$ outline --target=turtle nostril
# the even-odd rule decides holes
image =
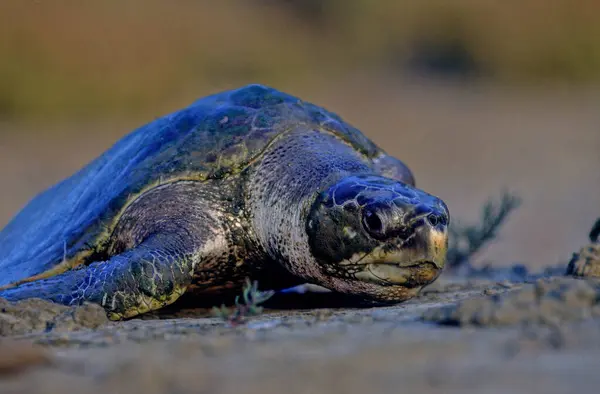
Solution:
[[[367,231],[368,232],[373,235],[380,235],[383,231],[383,222],[379,216],[376,212],[369,210],[364,211],[363,219],[364,225]]]

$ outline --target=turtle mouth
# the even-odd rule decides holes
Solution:
[[[418,287],[423,286],[432,282],[439,276],[441,270],[432,260],[422,260],[414,262],[406,263],[372,262],[362,265],[363,269],[355,274],[355,278],[361,281],[387,286],[393,286]]]
[[[423,286],[432,282],[438,277],[441,271],[432,261],[422,261],[409,265],[402,265],[386,263],[375,263],[365,264],[364,269],[354,275],[357,279],[363,282],[368,282],[385,286],[393,286],[416,287]]]
[[[387,286],[421,287],[434,281],[441,274],[445,261],[445,253],[429,253],[425,251],[418,252],[412,249],[403,249],[392,252],[386,252],[380,249],[376,249],[353,262],[347,262],[347,267],[354,271],[354,276],[358,281]]]

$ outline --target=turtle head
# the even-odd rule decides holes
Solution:
[[[335,291],[357,295],[379,302],[398,302],[414,297],[423,286],[435,281],[445,264],[448,241],[449,210],[441,199],[402,182],[379,176],[359,175],[346,177],[319,194],[311,208],[305,224],[310,250],[320,272],[319,282]]]

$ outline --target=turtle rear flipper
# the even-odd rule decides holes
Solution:
[[[181,242],[177,235],[161,234],[152,237],[135,248],[113,257],[107,261],[94,263],[84,268],[74,270],[49,278],[23,284],[0,292],[0,298],[15,301],[28,298],[39,298],[67,305],[77,305],[87,302],[97,303],[104,307],[109,317],[114,320],[130,317],[160,308],[173,302],[182,295],[192,279],[194,257],[191,253],[179,252],[177,245]]]

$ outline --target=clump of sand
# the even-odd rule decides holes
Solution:
[[[103,308],[95,304],[85,304],[81,306],[70,307],[38,299],[29,299],[13,303],[0,298],[0,336],[20,335],[38,332],[64,332],[73,331],[84,328],[96,328],[109,322],[106,313]]]
[[[600,317],[600,280],[590,279],[578,279],[566,277],[554,277],[541,279],[510,292],[485,297],[471,298],[458,303],[428,310],[422,316],[423,320],[443,325],[466,326],[470,325],[481,326],[506,326],[536,324],[555,325],[569,321],[576,321],[594,317]]]
[[[567,267],[566,274],[578,277],[593,277],[600,278],[600,243],[593,243],[583,247],[582,247],[578,253],[574,253]]]

